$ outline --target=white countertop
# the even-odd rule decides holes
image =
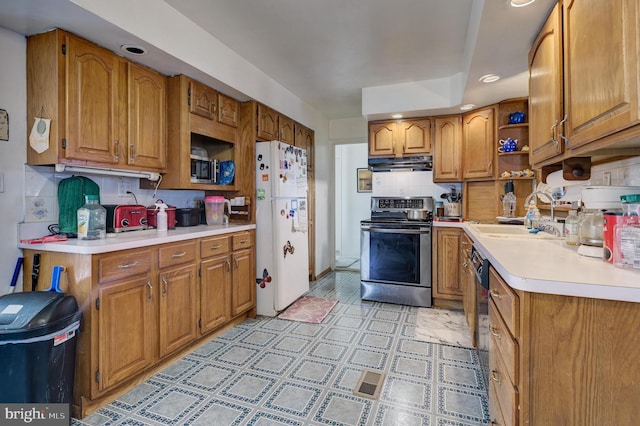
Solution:
[[[474,244],[511,287],[522,291],[623,301],[640,302],[640,270],[625,269],[619,268],[601,259],[586,257],[577,254],[577,246],[569,246],[561,239],[549,239],[498,237],[488,236],[474,230],[473,224],[434,222],[435,227],[456,227],[464,229],[471,238]],[[520,226],[518,225],[501,225],[505,226]]]
[[[163,234],[158,233],[155,229],[139,231],[133,231],[114,234],[107,234],[109,238],[98,240],[83,240],[71,239],[61,242],[37,244],[29,244],[19,243],[17,248],[43,251],[82,254],[97,254],[180,241],[248,230],[257,228],[255,224],[240,225],[231,224],[227,225],[202,225],[190,227],[178,227]]]

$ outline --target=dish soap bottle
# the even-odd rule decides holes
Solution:
[[[166,233],[168,229],[168,221],[167,214],[165,210],[168,206],[162,202],[155,203],[156,209],[160,209],[159,210],[156,216],[156,227],[158,233]]]
[[[526,214],[524,224],[527,229],[534,229],[537,225],[539,221],[539,211],[537,207],[534,198],[529,203],[528,209]]]
[[[79,240],[93,240],[106,238],[106,209],[99,204],[97,195],[85,195],[85,204],[77,210],[77,221],[78,225],[77,230],[77,236]]]

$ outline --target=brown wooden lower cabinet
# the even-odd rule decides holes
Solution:
[[[489,401],[492,424],[531,426],[566,425],[571,426],[636,425],[640,416],[640,368],[636,365],[640,350],[640,303],[627,302],[526,292],[510,288],[494,268],[490,268],[490,356]]]
[[[75,254],[24,250],[25,268],[31,269],[34,253],[40,253],[41,276],[49,276],[54,265],[64,265],[65,271],[61,287],[65,292],[74,296],[84,313],[78,338],[72,415],[81,419],[118,395],[117,391],[131,385],[147,371],[157,367],[213,331],[234,320],[255,315],[255,230],[249,230],[210,237],[101,254]],[[41,281],[38,290],[45,290],[49,285]]]
[[[462,302],[464,289],[460,277],[460,241],[461,237],[464,233],[463,229],[450,227],[434,227],[433,246],[434,259],[433,260],[433,284],[432,288],[434,305],[437,305],[439,299],[458,302]]]

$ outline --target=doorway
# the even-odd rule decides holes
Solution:
[[[337,270],[359,270],[360,250],[360,221],[370,217],[370,203],[371,193],[367,187],[359,181],[358,169],[366,169],[368,165],[368,143],[336,144],[334,152],[335,176],[335,266]],[[362,181],[362,171],[360,177]]]

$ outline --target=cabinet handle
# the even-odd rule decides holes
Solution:
[[[239,243],[244,244],[246,243],[250,240],[246,239],[243,239],[239,241],[241,242]]]
[[[497,291],[492,289],[489,292],[491,296],[497,299],[502,299],[502,295]]]
[[[238,269],[239,265],[239,262],[237,256],[233,256],[234,264],[234,268],[237,269]]]
[[[468,265],[469,264],[465,261],[464,263],[463,261],[463,269],[466,269]]]
[[[501,336],[499,332],[498,333],[498,328],[495,327],[490,325],[489,329],[491,334],[496,337],[500,339],[501,339]]]
[[[117,266],[118,269],[124,269],[133,268],[137,267],[138,263],[138,261],[134,261],[133,263],[127,264],[122,264]]]
[[[162,290],[162,297],[165,297],[167,292],[167,281],[165,276],[162,276],[161,280],[162,282],[163,287]]]
[[[229,260],[226,260],[225,263],[227,272],[228,271],[230,271],[230,267],[231,268]]]
[[[559,123],[558,120],[556,120],[550,129],[551,133],[551,137],[550,141],[556,145],[558,144],[558,141],[554,138],[555,132],[555,130]]]
[[[463,245],[467,245],[470,244],[466,241],[461,241],[460,243]]]
[[[488,175],[491,175],[492,173],[492,163],[494,162],[490,161],[487,164],[487,171]]]
[[[562,130],[564,131],[564,125],[567,121],[568,120],[568,116],[566,113],[562,121],[561,120],[558,126],[562,126]],[[566,144],[568,141],[568,137],[565,136],[561,133],[559,133],[559,139],[560,139]]]
[[[117,138],[115,141],[115,160],[118,161],[120,156],[120,148],[119,141]]]
[[[500,382],[499,378],[498,377],[498,372],[496,370],[492,370],[491,373],[490,377],[492,381],[494,381],[499,384]]]
[[[218,245],[215,245],[211,247],[210,246],[210,250],[213,250],[221,248],[221,244],[216,244]]]
[[[180,258],[185,256],[186,254],[186,252],[184,251],[176,253],[175,253],[171,255],[171,258]]]
[[[130,146],[130,159],[133,160],[134,160],[136,156],[135,151],[135,147],[133,143],[131,143]]]
[[[152,300],[152,284],[150,280],[148,280],[147,282],[148,290],[149,288],[148,293],[147,300],[150,301]]]

